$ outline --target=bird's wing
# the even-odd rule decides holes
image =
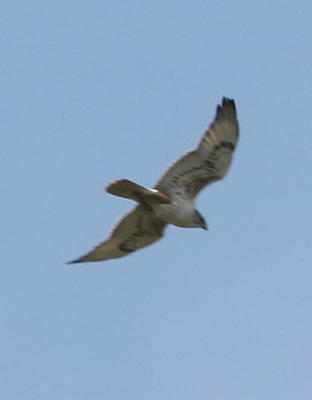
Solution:
[[[163,233],[166,223],[158,218],[154,217],[151,213],[144,211],[143,207],[139,205],[121,219],[113,230],[109,239],[99,244],[95,248],[85,255],[68,263],[68,264],[95,261],[101,261],[124,256],[134,251],[149,245],[160,239],[163,235]]]
[[[158,190],[173,196],[179,196],[191,200],[197,195],[200,190],[210,183],[223,178],[227,171],[231,163],[232,155],[238,140],[239,130],[234,100],[223,98],[222,105],[218,105],[215,118],[209,128],[204,134],[199,143],[198,147],[194,150],[186,154],[178,160],[168,169],[154,187]]]

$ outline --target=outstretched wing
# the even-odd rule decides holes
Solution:
[[[88,253],[81,257],[68,263],[68,264],[84,262],[109,260],[107,259],[122,257],[134,251],[149,245],[160,239],[163,235],[163,233],[166,223],[158,218],[154,217],[151,213],[144,211],[143,207],[139,205],[121,219],[113,230],[109,239],[105,242],[101,243]]]
[[[234,100],[223,98],[222,105],[218,105],[215,118],[209,128],[204,134],[195,150],[186,154],[172,165],[161,178],[156,185],[155,188],[170,195],[183,197],[191,201],[198,193],[203,188],[210,183],[223,178],[227,171],[231,163],[232,155],[238,140],[239,130]]]

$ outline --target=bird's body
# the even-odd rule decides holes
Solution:
[[[183,199],[175,196],[169,204],[155,204],[153,207],[153,212],[155,216],[168,223],[180,227],[190,228],[193,227],[197,227],[197,225],[194,221],[194,215],[195,209],[194,202]]]
[[[199,191],[208,184],[223,178],[229,168],[234,150],[238,139],[238,124],[234,101],[224,98],[222,104],[218,106],[215,119],[201,139],[196,149],[187,153],[173,164],[164,174],[153,188],[146,188],[126,179],[121,179],[110,184],[106,189],[108,193],[133,200],[139,203],[132,211],[122,218],[113,230],[110,238],[96,247],[84,256],[69,263],[75,263],[91,261],[98,261],[121,257],[140,248],[148,246],[162,237],[166,225],[170,224],[182,227],[197,227],[207,229],[205,221],[201,214],[196,210],[194,200]]]

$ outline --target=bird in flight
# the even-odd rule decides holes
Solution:
[[[231,163],[232,155],[237,143],[239,133],[239,129],[234,99],[223,98],[222,104],[217,106],[215,118],[200,140],[197,147],[180,158],[166,171],[153,188],[147,188],[126,179],[118,180],[108,185],[106,191],[113,195],[133,200],[138,203],[135,207],[118,222],[108,239],[98,245],[88,253],[68,263],[69,264],[96,261],[101,261],[125,256],[134,251],[152,244],[162,237],[165,229],[168,224],[186,228],[200,228],[207,229],[206,221],[195,207],[194,201],[197,194],[207,185],[223,178],[227,172]]]

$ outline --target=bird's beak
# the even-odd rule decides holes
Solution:
[[[208,231],[208,228],[206,224],[201,227],[205,230]]]

